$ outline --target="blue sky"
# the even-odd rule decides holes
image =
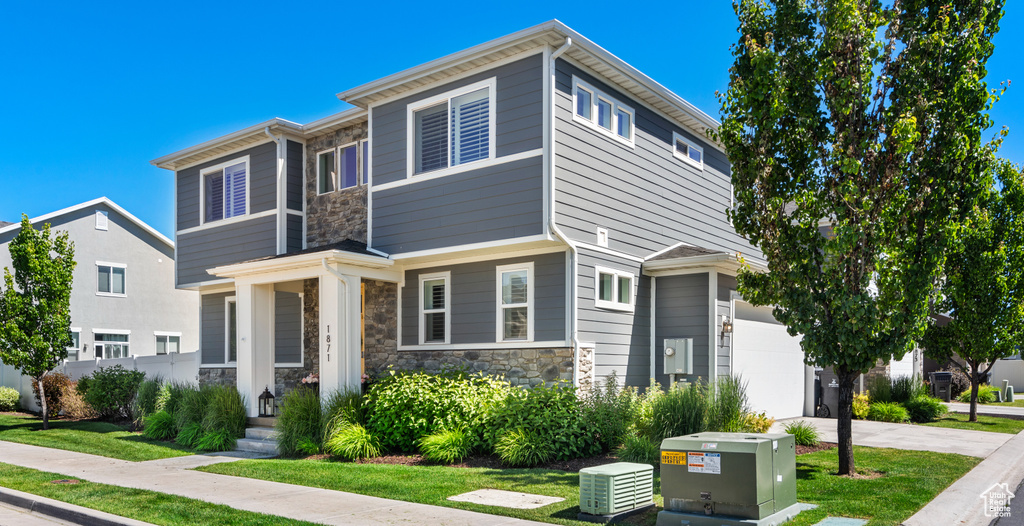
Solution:
[[[728,87],[729,45],[737,39],[735,20],[729,0],[707,1],[646,2],[635,13],[613,8],[616,4],[565,2],[508,2],[495,7],[477,2],[237,2],[142,2],[122,3],[8,2],[0,19],[0,101],[7,124],[0,129],[0,220],[17,221],[23,211],[33,217],[105,195],[168,236],[172,233],[172,173],[149,165],[149,160],[274,117],[305,123],[348,108],[334,96],[346,89],[556,17],[713,116],[719,115],[714,92]],[[1017,163],[1024,163],[1024,84],[1019,53],[1024,47],[1024,12],[1018,2],[1009,2],[989,65],[991,86],[1007,78],[1021,83],[1006,94],[993,113],[997,125],[1011,128],[1002,155]]]

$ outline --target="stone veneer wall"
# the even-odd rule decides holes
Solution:
[[[199,385],[224,385],[237,386],[237,370],[233,368],[204,367],[199,369],[198,381]]]
[[[397,306],[397,284],[387,282],[371,280],[363,280],[364,290],[364,363],[367,374],[379,373],[387,369],[388,365],[397,364],[396,358],[398,354],[397,321],[398,317]]]
[[[318,314],[319,288],[317,279],[306,279],[303,283],[303,333],[302,337],[303,355],[303,368],[283,368],[279,367],[275,369],[275,397],[279,397],[300,385],[303,378],[312,373],[319,373],[319,321]]]
[[[306,151],[306,178],[305,185],[306,199],[307,247],[316,247],[330,244],[349,239],[366,243],[367,237],[367,193],[365,184],[358,186],[318,195],[317,180],[317,153],[339,146],[362,140],[367,138],[367,125],[363,123],[307,140]],[[357,155],[363,155],[360,148]]]

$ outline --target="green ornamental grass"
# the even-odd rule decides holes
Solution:
[[[174,441],[179,445],[190,448],[195,448],[202,437],[204,433],[204,431],[201,424],[197,422],[190,422],[180,429]]]
[[[156,440],[173,440],[178,434],[174,416],[164,411],[159,411],[146,417],[143,434],[148,438]]]
[[[809,446],[817,446],[820,442],[820,434],[814,425],[805,421],[801,420],[787,423],[784,427],[785,432],[794,436],[795,443],[798,445]]]
[[[314,454],[319,452],[324,443],[324,427],[322,410],[318,394],[313,390],[306,388],[298,388],[287,393],[282,397],[281,406],[281,411],[275,426],[279,451],[286,456],[296,456],[302,454]]]
[[[354,460],[362,458],[370,458],[379,456],[381,451],[379,439],[368,431],[362,425],[354,423],[337,426],[324,445],[324,450],[331,455],[346,460]]]
[[[909,421],[910,417],[907,410],[902,406],[894,402],[876,402],[869,405],[868,420],[896,423],[903,423]]]
[[[507,433],[499,439],[494,449],[504,463],[513,467],[530,467],[547,462],[553,457],[552,445],[537,434],[525,431],[520,428]]]
[[[652,464],[656,467],[660,466],[660,443],[652,441],[649,437],[631,434],[627,436],[618,451],[617,456],[620,460],[627,462],[642,463]]]
[[[462,430],[440,430],[419,440],[420,451],[425,459],[431,462],[443,464],[450,464],[461,461],[470,453],[470,443],[466,432]]]

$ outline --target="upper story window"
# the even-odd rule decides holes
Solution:
[[[596,289],[595,306],[601,308],[633,311],[633,299],[635,276],[629,272],[598,267],[596,267]]]
[[[693,141],[676,132],[673,132],[673,150],[674,156],[702,170],[704,162],[703,148]]]
[[[495,97],[495,79],[491,79],[408,105],[408,121],[410,152],[410,174],[418,174],[440,170],[480,160],[493,158]]]
[[[126,265],[117,263],[96,262],[98,279],[97,284],[97,295],[118,296],[126,296]]]
[[[634,146],[635,118],[635,113],[633,109],[574,76],[573,78],[574,120],[590,126],[620,141]]]
[[[249,162],[248,156],[240,159],[236,159],[201,171],[203,190],[204,212],[204,222],[208,222],[246,215],[247,211],[248,166]]]
[[[318,193],[322,194],[331,192],[337,189],[351,188],[366,183],[365,165],[368,157],[367,141],[364,140],[317,153],[317,165]]]
[[[420,285],[420,320],[419,327],[420,343],[449,343],[450,325],[449,311],[450,307],[450,291],[448,285],[450,281],[450,272],[430,275],[421,275],[419,279]]]
[[[533,288],[533,263],[500,266],[496,268],[498,292],[498,341],[532,341],[534,329]]]

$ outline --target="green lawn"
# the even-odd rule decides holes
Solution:
[[[359,464],[312,460],[271,459],[267,460],[246,460],[203,467],[203,471],[331,489],[559,524],[583,525],[591,524],[574,520],[578,511],[578,474],[552,470],[464,468]],[[916,512],[945,488],[977,464],[978,459],[956,455],[855,447],[858,470],[883,472],[884,476],[873,479],[847,479],[832,475],[838,463],[836,449],[799,456],[797,460],[799,500],[821,505],[819,509],[801,514],[793,525],[812,525],[828,515],[871,518],[871,525],[896,525]],[[516,510],[447,501],[447,497],[482,488],[492,488],[563,497],[565,501],[533,510]],[[631,524],[653,525],[657,514],[653,512],[627,522]],[[660,477],[655,473],[655,502],[661,506]]]
[[[97,455],[131,461],[142,461],[189,455],[193,451],[170,442],[148,440],[139,433],[132,432],[123,427],[103,422],[50,420],[50,430],[42,431],[42,420],[32,415],[21,413],[0,413],[0,440],[15,442]]]
[[[313,526],[313,523],[251,512],[236,510],[228,506],[207,503],[203,501],[156,492],[81,481],[76,484],[53,484],[54,480],[67,479],[67,476],[0,463],[0,486],[114,514],[160,525],[220,525]]]
[[[1006,402],[986,404],[985,405],[997,406],[1012,407],[1024,407],[1024,398],[1018,399],[1015,395],[1015,400],[1012,402]]]
[[[951,428],[996,432],[1012,434],[1017,434],[1024,429],[1024,420],[1020,420],[982,415],[978,415],[978,422],[974,423],[968,421],[969,415],[965,413],[948,413],[947,415],[933,422],[925,423],[920,425]]]

